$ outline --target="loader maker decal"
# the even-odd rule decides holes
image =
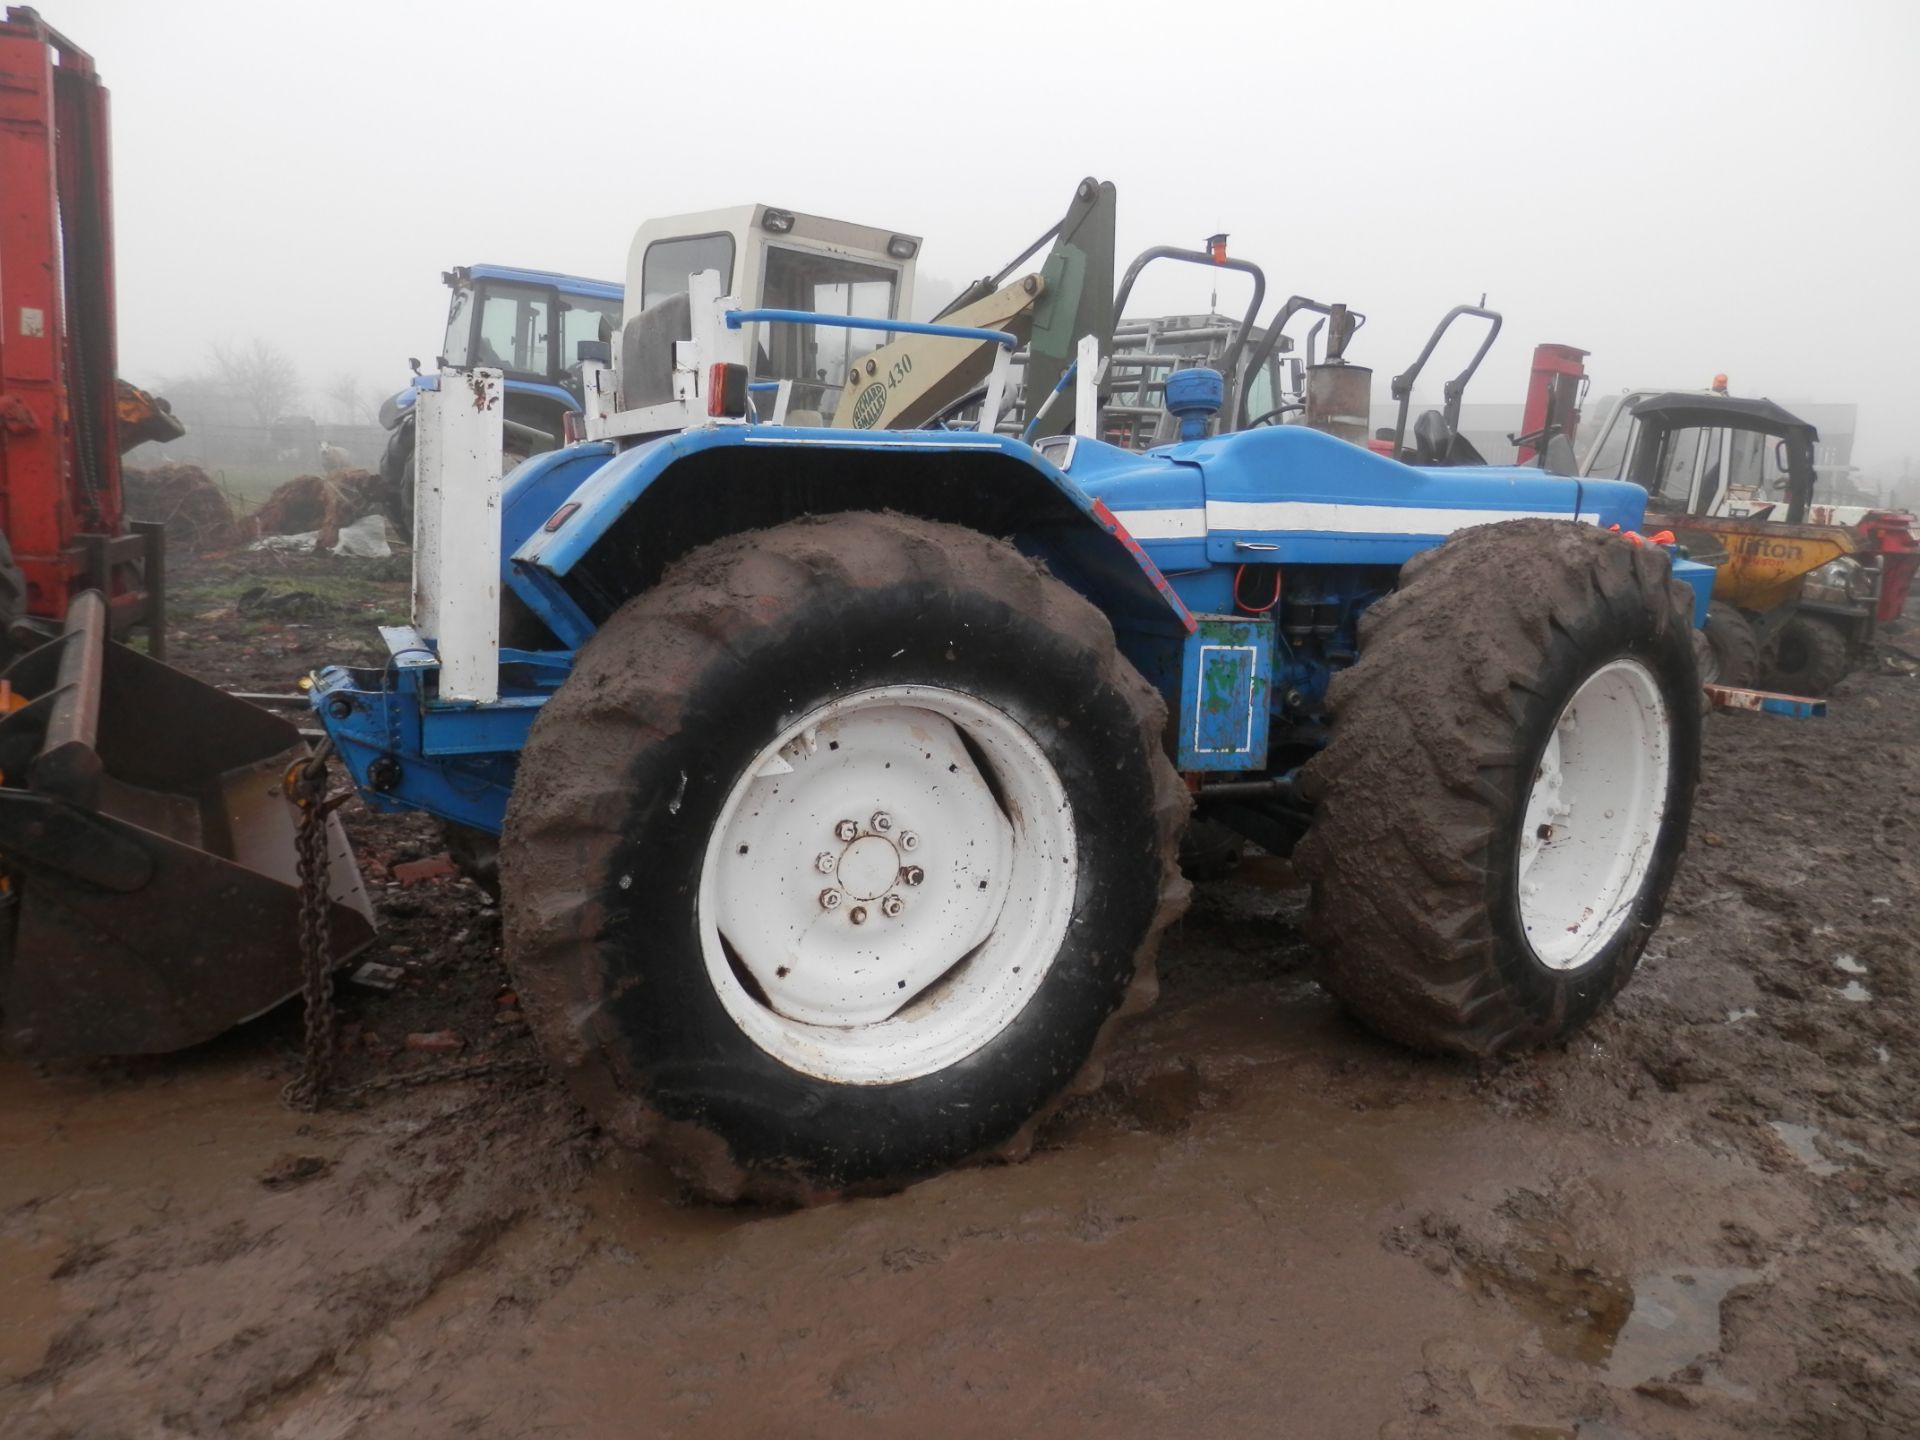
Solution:
[[[851,417],[853,427],[860,429],[871,429],[884,415],[887,396],[886,386],[876,380],[867,386],[860,395],[854,406]]]

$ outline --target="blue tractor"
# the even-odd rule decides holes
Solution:
[[[553,449],[563,442],[566,415],[580,413],[579,376],[581,364],[605,360],[622,317],[623,288],[616,283],[521,267],[481,264],[443,271],[442,279],[451,291],[445,334],[436,366],[489,366],[504,374],[503,462],[508,469],[531,455]],[[379,467],[389,493],[399,497],[409,522],[414,486],[415,396],[431,380],[415,358],[410,384],[382,402],[378,419],[390,433]]]
[[[1324,985],[1379,1032],[1423,1050],[1483,1057],[1555,1041],[1582,1026],[1626,983],[1658,919],[1688,834],[1703,710],[1692,641],[1713,573],[1636,539],[1645,491],[1528,468],[1407,463],[1301,423],[1218,433],[1222,376],[1193,368],[1166,381],[1181,438],[1142,454],[1098,441],[1098,384],[1073,384],[1074,431],[1033,445],[994,432],[1012,334],[902,321],[905,290],[836,253],[837,232],[758,206],[733,228],[640,232],[627,290],[650,298],[581,381],[586,438],[498,474],[502,374],[471,351],[422,396],[417,623],[387,631],[388,663],[319,673],[312,704],[369,804],[438,814],[478,853],[497,845],[507,965],[548,1059],[613,1134],[662,1156],[695,1187],[714,1196],[805,1197],[898,1185],[977,1155],[1017,1150],[1060,1097],[1092,1082],[1115,1023],[1152,1001],[1156,946],[1189,898],[1177,851],[1190,814],[1224,824],[1293,861],[1312,891],[1307,921]],[[761,421],[770,355],[805,357],[800,375],[883,386],[899,379],[868,348],[889,332],[995,346],[979,430],[880,431]],[[811,308],[768,307],[754,276],[805,263],[819,276]]]

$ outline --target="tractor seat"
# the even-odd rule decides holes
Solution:
[[[674,397],[673,348],[676,342],[691,340],[691,304],[686,294],[673,294],[629,318],[622,327],[619,408],[629,410],[671,401]]]
[[[1440,466],[1448,463],[1451,447],[1452,436],[1440,411],[1428,410],[1419,415],[1413,428],[1417,464],[1428,466]]]
[[[1425,466],[1473,466],[1487,463],[1474,445],[1459,433],[1450,430],[1441,412],[1430,410],[1423,413],[1416,422],[1413,431],[1417,464]]]

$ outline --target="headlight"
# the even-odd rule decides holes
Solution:
[[[1870,601],[1874,596],[1874,575],[1857,560],[1850,557],[1840,557],[1810,572],[1803,588],[1803,598],[1818,602],[1840,604]]]

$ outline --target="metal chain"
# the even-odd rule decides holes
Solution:
[[[331,1086],[335,1049],[335,1018],[328,911],[327,817],[351,792],[327,799],[328,767],[333,741],[326,739],[311,758],[294,766],[287,775],[287,794],[301,812],[296,844],[300,899],[299,922],[305,1020],[303,1072],[283,1088],[282,1099],[290,1107],[310,1112],[317,1110],[330,1094],[339,1096],[456,1081],[492,1073],[542,1070],[542,1061],[533,1057],[491,1058],[372,1078],[337,1090]]]
[[[489,1074],[542,1071],[545,1065],[538,1057],[491,1058],[463,1063],[454,1063],[421,1070],[374,1077],[343,1088],[333,1093],[342,1096],[393,1089],[410,1088],[457,1081]]]
[[[309,760],[295,765],[287,775],[287,793],[301,811],[296,843],[299,886],[299,931],[305,1012],[303,1072],[285,1087],[281,1097],[288,1106],[307,1111],[317,1110],[325,1098],[332,1071],[334,1054],[334,1005],[328,911],[329,876],[327,815],[346,795],[329,801],[326,796],[332,740],[326,739]]]

